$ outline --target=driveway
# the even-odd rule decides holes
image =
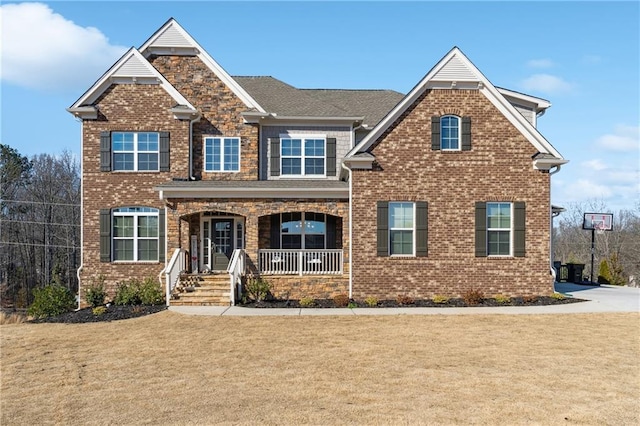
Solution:
[[[640,312],[640,288],[614,286],[608,285],[600,285],[596,286],[567,283],[555,283],[555,291],[577,298],[589,300],[589,302],[576,304],[577,305],[584,305],[585,312]]]

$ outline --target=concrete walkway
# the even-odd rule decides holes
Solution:
[[[472,314],[553,314],[590,313],[621,312],[640,312],[640,288],[621,287],[604,285],[596,286],[580,285],[568,283],[556,283],[555,287],[556,291],[572,297],[588,300],[583,302],[559,305],[537,306],[472,307],[458,308],[421,308],[417,307],[395,308],[279,308],[253,308],[234,306],[227,307],[221,306],[170,306],[169,310],[178,313],[192,315],[221,316],[345,316],[378,315],[449,315]]]

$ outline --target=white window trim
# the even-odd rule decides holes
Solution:
[[[208,136],[203,138],[203,167],[205,172],[212,173],[239,173],[241,169],[241,137],[219,136]],[[224,155],[225,139],[230,139],[237,140],[238,146],[238,170],[224,170],[225,164],[224,159]],[[217,170],[213,169],[213,162],[211,165],[211,169],[207,169],[206,153],[207,155],[207,140],[217,139],[221,140],[220,146],[221,170]]]
[[[115,220],[112,220],[111,241],[111,245],[112,261],[115,263],[129,263],[133,262],[138,263],[157,263],[159,260],[159,251],[161,242],[159,237],[160,233],[160,229],[157,230],[157,237],[138,237],[138,217],[155,217],[159,218],[159,210],[154,208],[149,208],[156,211],[132,212],[118,212],[116,208],[112,213],[112,218],[119,217],[127,217],[132,216],[134,217],[133,230],[133,237],[116,237],[114,230]],[[138,260],[138,242],[141,240],[153,240],[154,238],[157,242],[157,256],[155,260]],[[119,241],[121,240],[133,240],[133,259],[115,259],[115,241]],[[129,207],[120,207],[123,208],[132,208],[131,206]],[[158,226],[160,225],[158,218]]]
[[[327,134],[279,134],[280,142],[280,177],[309,178],[322,178],[326,177],[327,167]],[[324,174],[305,174],[305,169],[306,157],[304,153],[305,146],[304,145],[305,139],[322,139],[324,142],[324,156],[322,157],[324,160]],[[284,174],[282,161],[285,157],[282,153],[282,139],[301,139],[301,153],[300,157],[296,156],[288,156],[285,158],[301,158],[301,174]],[[319,157],[308,157],[311,159],[321,158]]]
[[[440,122],[441,123],[440,130],[440,147],[441,151],[453,151],[451,152],[461,151],[462,139],[462,120],[459,116],[452,114],[446,114],[441,117]],[[444,134],[443,130],[442,119],[447,117],[453,117],[457,119],[458,123],[458,129],[457,148],[443,148],[443,135]]]
[[[487,223],[487,249],[487,257],[500,258],[513,257],[514,243],[514,202],[503,202],[497,201],[495,202],[486,202],[487,211],[487,215],[486,219]],[[489,204],[510,204],[510,221],[509,228],[489,228]],[[489,245],[489,231],[509,231],[509,254],[490,254]]]
[[[112,172],[123,172],[125,173],[138,172],[144,173],[147,172],[159,172],[160,168],[160,133],[152,131],[114,131],[111,135],[111,152]],[[116,134],[134,134],[134,148],[132,151],[126,150],[120,150],[116,151],[113,147],[113,136]],[[158,149],[155,151],[140,151],[138,148],[138,135],[142,133],[147,134],[156,134],[158,139]],[[157,160],[158,168],[149,170],[138,170],[139,158],[139,154],[151,154],[155,153],[157,156]],[[130,170],[120,169],[115,168],[115,154],[134,154],[134,168]]]
[[[416,257],[416,203],[409,201],[390,201],[388,204],[388,253],[390,257]],[[391,220],[391,208],[392,204],[412,204],[412,217],[413,227],[409,228],[398,228],[392,227]],[[391,234],[392,231],[408,231],[408,230],[412,231],[412,254],[392,254],[391,249],[392,245]]]

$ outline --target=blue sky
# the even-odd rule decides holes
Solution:
[[[406,93],[454,46],[458,46],[494,85],[548,99],[553,105],[537,124],[543,135],[571,162],[552,178],[552,203],[562,205],[596,199],[604,202],[610,210],[633,209],[640,197],[640,29],[639,1],[616,2],[301,2],[185,2],[138,1],[134,2],[3,2],[0,7],[1,37],[1,115],[0,142],[16,148],[22,155],[58,154],[65,150],[80,154],[80,125],[66,110],[131,46],[139,47],[172,16],[232,75],[271,75],[299,88],[331,88],[392,89]]]

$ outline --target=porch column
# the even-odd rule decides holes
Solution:
[[[258,215],[256,213],[245,216],[245,241],[246,265],[247,273],[258,274],[258,259],[259,237]]]

